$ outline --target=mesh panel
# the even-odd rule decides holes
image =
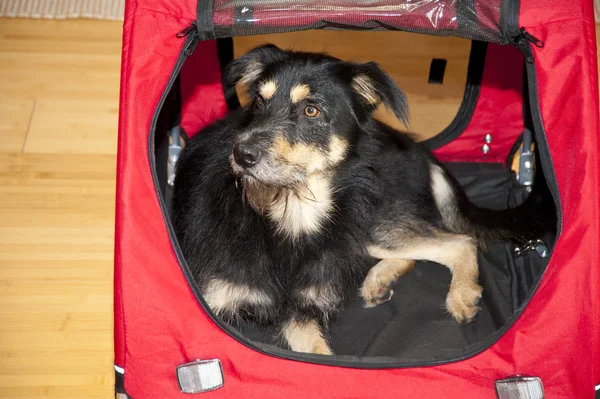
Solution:
[[[198,9],[198,20],[199,30],[203,38],[210,39],[258,34],[279,33],[310,29],[315,29],[400,30],[443,36],[451,35],[471,39],[500,43],[502,39],[501,28],[501,8],[509,8],[500,0],[363,0],[359,1],[337,0],[317,1],[313,0],[199,0]],[[504,0],[505,4],[519,0]]]

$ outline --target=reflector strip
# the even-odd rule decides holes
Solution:
[[[544,399],[544,394],[543,385],[539,377],[524,377],[518,376],[500,380],[495,382],[496,391],[498,399]]]
[[[223,374],[221,364],[218,359],[213,359],[209,360],[201,360],[181,365],[177,367],[177,376],[180,389],[183,393],[191,393],[189,394],[200,393],[214,390],[223,386],[224,382]]]

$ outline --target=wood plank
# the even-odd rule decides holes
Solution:
[[[49,100],[44,98],[37,101],[25,147],[23,152],[30,153],[55,153],[116,154],[117,139],[116,132],[118,117],[118,107],[114,100]]]
[[[58,21],[2,20],[0,26],[0,133],[3,140],[0,155],[0,398],[109,398],[114,396],[112,290],[116,147],[121,35],[121,23],[97,21]]]
[[[65,331],[67,328],[72,331],[88,331],[101,332],[106,331],[106,326],[109,321],[109,318],[106,312],[70,312],[66,313],[58,312],[41,312],[34,315],[28,314],[7,314],[2,316],[3,324],[2,331],[6,333],[37,330],[46,331]],[[6,358],[1,361],[3,368],[6,364]],[[92,359],[88,362],[96,365],[96,360]],[[112,360],[112,356],[106,353],[106,358]],[[110,289],[110,287],[102,286],[102,290]],[[48,359],[43,363],[48,364]],[[13,369],[11,365],[8,369]],[[82,354],[82,357],[87,357]],[[16,361],[11,362],[16,364]]]
[[[122,22],[99,21],[66,20],[60,21],[54,20],[2,19],[0,26],[0,40],[2,52],[35,53],[86,54],[93,56],[101,55],[119,56],[122,42]]]
[[[98,386],[98,384],[80,385],[75,386],[69,385],[60,385],[52,384],[39,386],[34,383],[26,386],[14,386],[2,387],[0,394],[0,398],[15,399],[48,398],[73,399],[93,399],[97,398],[102,399],[110,399],[115,396],[111,392],[113,388],[106,385]]]
[[[115,105],[118,100],[120,61],[121,31],[122,23],[102,21],[57,21],[5,19],[0,24],[0,93],[6,97],[33,99],[38,98],[112,100]]]
[[[18,99],[10,98],[0,94],[0,140],[2,140],[0,147],[0,151],[9,151],[18,152],[22,151],[34,108],[35,101],[31,99]]]

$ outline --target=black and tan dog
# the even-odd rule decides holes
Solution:
[[[402,120],[408,119],[406,98],[390,77],[374,63],[354,64],[321,54],[290,52],[268,45],[253,50],[231,64],[225,77],[230,93],[238,82],[248,87],[251,104],[202,131],[191,140],[178,168],[174,200],[173,219],[179,243],[209,306],[218,315],[228,320],[242,318],[279,326],[283,338],[292,350],[320,354],[332,354],[326,337],[329,320],[358,289],[368,307],[390,299],[390,286],[397,278],[411,270],[416,259],[442,263],[452,271],[452,280],[446,303],[447,310],[459,322],[469,322],[476,314],[482,289],[478,283],[477,244],[490,239],[528,236],[527,227],[520,223],[521,231],[513,231],[522,209],[499,212],[485,211],[470,204],[457,184],[425,148],[371,118],[373,110],[383,102]]]

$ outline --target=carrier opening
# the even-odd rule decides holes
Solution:
[[[497,341],[519,316],[534,293],[543,275],[558,233],[556,229],[551,229],[537,239],[519,246],[506,242],[499,242],[477,252],[483,293],[477,318],[469,324],[458,324],[443,307],[450,283],[450,273],[446,267],[431,262],[418,262],[413,271],[397,280],[391,300],[375,308],[365,308],[358,294],[345,305],[344,310],[330,325],[330,343],[335,356],[317,356],[289,351],[278,346],[277,331],[271,327],[261,327],[242,321],[230,326],[214,315],[203,300],[179,250],[169,218],[176,161],[185,148],[187,137],[197,132],[185,130],[186,122],[196,117],[188,99],[210,105],[210,99],[200,99],[211,90],[196,80],[197,87],[187,87],[185,63],[205,62],[206,58],[191,54],[198,42],[188,38],[162,99],[156,110],[149,146],[156,187],[171,238],[184,272],[204,308],[225,331],[248,346],[271,355],[317,363],[369,368],[404,367],[445,363],[460,360],[477,354]],[[463,188],[469,199],[478,206],[493,209],[505,209],[517,206],[525,200],[534,185],[544,193],[547,206],[554,218],[550,224],[555,227],[561,218],[555,207],[558,197],[550,158],[540,117],[534,69],[514,47],[473,41],[468,64],[463,66],[465,75],[464,84],[442,83],[461,88],[454,95],[463,99],[455,115],[438,134],[428,134],[424,143],[445,165]],[[220,39],[217,53],[221,66],[238,54],[230,39]],[[415,88],[409,96],[427,98],[429,72],[428,68],[423,73],[424,84]],[[382,119],[393,125],[397,122],[382,113]],[[409,41],[413,34],[403,33]]]

